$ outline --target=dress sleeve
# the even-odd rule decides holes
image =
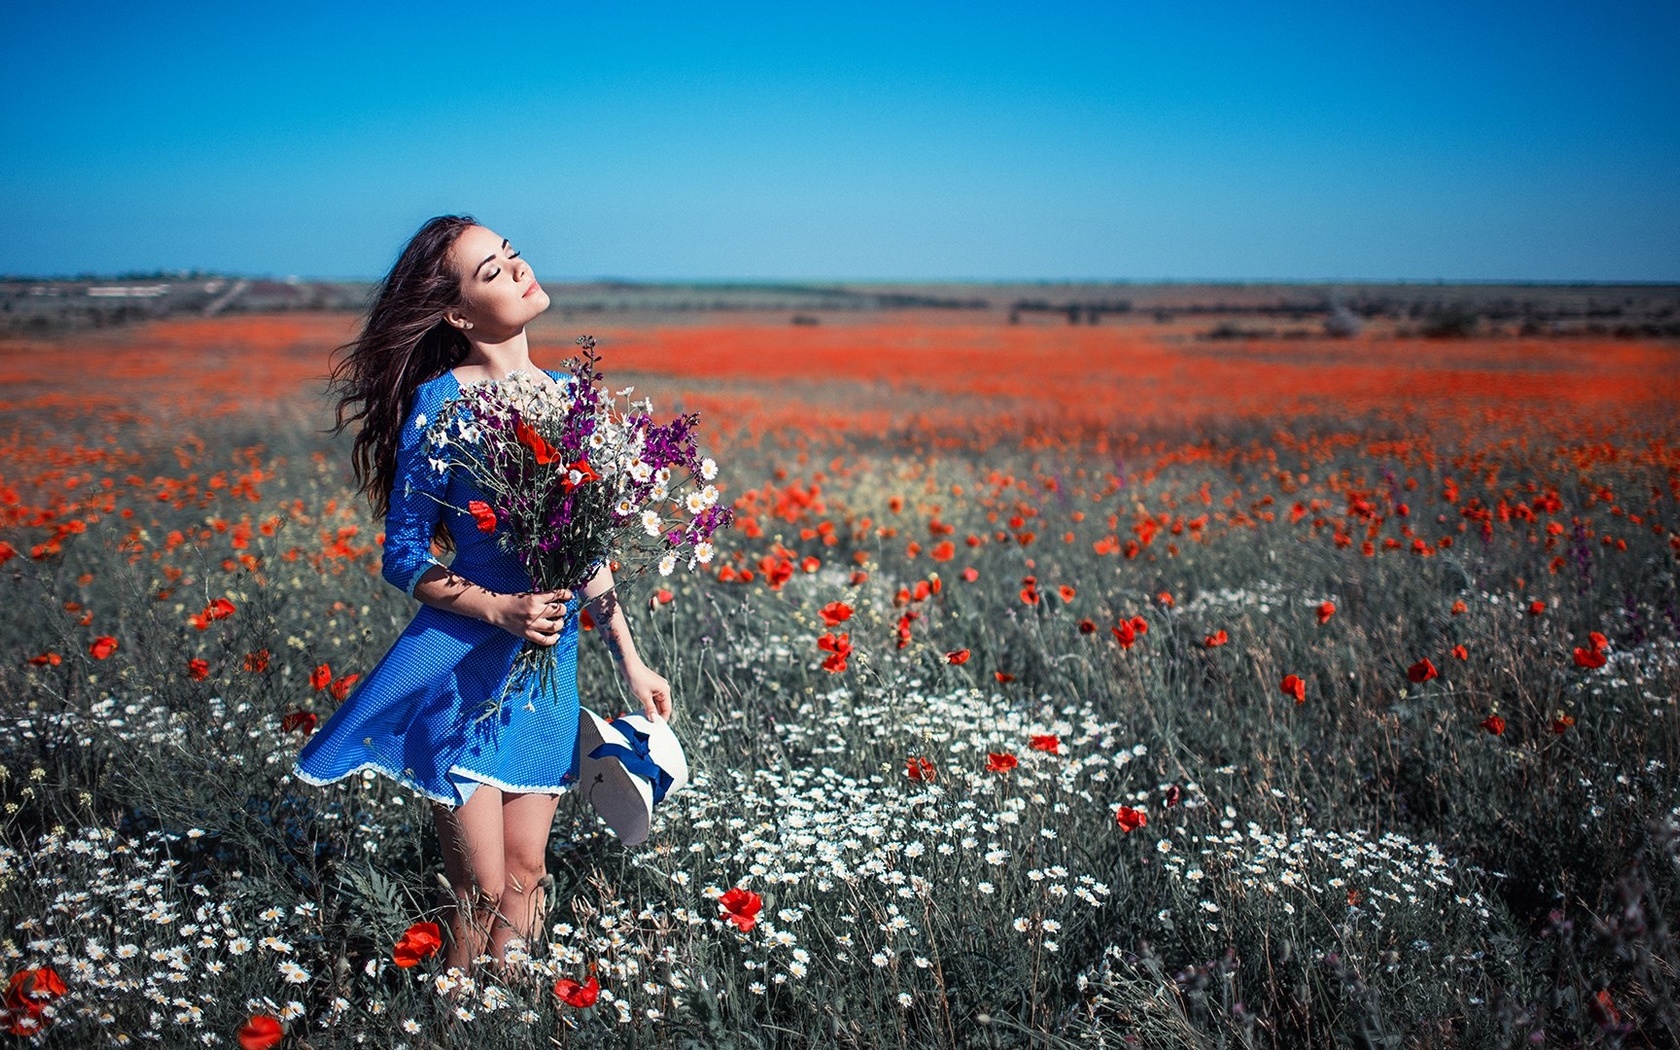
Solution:
[[[382,574],[385,580],[412,597],[417,580],[434,565],[443,565],[432,554],[433,535],[442,514],[449,480],[448,469],[432,453],[425,436],[425,429],[441,405],[425,386],[416,393],[412,410],[399,433],[394,481],[386,517]]]

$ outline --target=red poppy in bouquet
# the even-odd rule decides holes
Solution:
[[[462,524],[495,534],[497,543],[520,559],[536,590],[580,590],[601,564],[613,563],[619,584],[654,570],[667,577],[683,562],[690,571],[714,560],[713,533],[732,524],[733,512],[719,503],[716,462],[699,454],[696,413],[659,423],[648,400],[626,401],[633,388],[612,392],[605,387],[593,338],[585,336],[557,385],[524,373],[465,387],[427,425],[428,458],[434,470],[465,470],[482,498],[452,509]],[[519,668],[549,682],[557,666],[558,652],[528,641],[520,653]],[[497,698],[486,705],[491,712],[500,706]]]

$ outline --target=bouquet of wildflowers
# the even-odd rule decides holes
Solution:
[[[581,352],[565,364],[573,382],[557,384],[519,372],[502,380],[470,384],[448,402],[426,428],[436,466],[466,469],[486,499],[458,509],[471,514],[485,531],[497,531],[500,546],[521,560],[536,590],[580,589],[601,562],[613,563],[616,579],[633,578],[653,568],[667,576],[684,560],[688,570],[713,560],[712,533],[731,524],[733,512],[717,505],[716,462],[699,456],[695,434],[699,416],[692,413],[656,424],[648,399],[619,404],[634,388],[611,393],[602,386],[594,340],[586,335],[578,340]],[[556,654],[527,641],[520,663],[551,669]]]

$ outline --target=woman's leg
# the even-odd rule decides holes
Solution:
[[[434,818],[442,849],[446,877],[456,900],[447,920],[449,933],[446,964],[468,971],[473,959],[484,952],[491,932],[501,924],[496,918],[507,888],[507,870],[504,858],[502,791],[481,783],[463,805],[456,809],[434,804]]]
[[[498,922],[492,934],[488,952],[501,959],[506,943],[517,936],[529,945],[534,943],[544,907],[543,881],[547,875],[546,859],[553,818],[559,799],[556,794],[533,793],[503,793],[501,807],[505,878],[501,902],[502,922]]]

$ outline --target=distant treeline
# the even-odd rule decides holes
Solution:
[[[784,313],[796,324],[819,324],[824,314],[915,310],[991,313],[1007,323],[1171,323],[1185,317],[1221,318],[1201,336],[1222,339],[1352,335],[1377,322],[1398,333],[1443,337],[1500,334],[1680,338],[1680,285],[1290,284],[1100,283],[1078,284],[981,284],[645,283],[609,280],[546,284],[556,314],[648,314],[738,311]],[[0,336],[123,324],[164,317],[240,312],[322,311],[353,312],[366,309],[372,283],[254,279],[198,272],[135,271],[108,277],[79,276],[73,279],[0,278]]]

